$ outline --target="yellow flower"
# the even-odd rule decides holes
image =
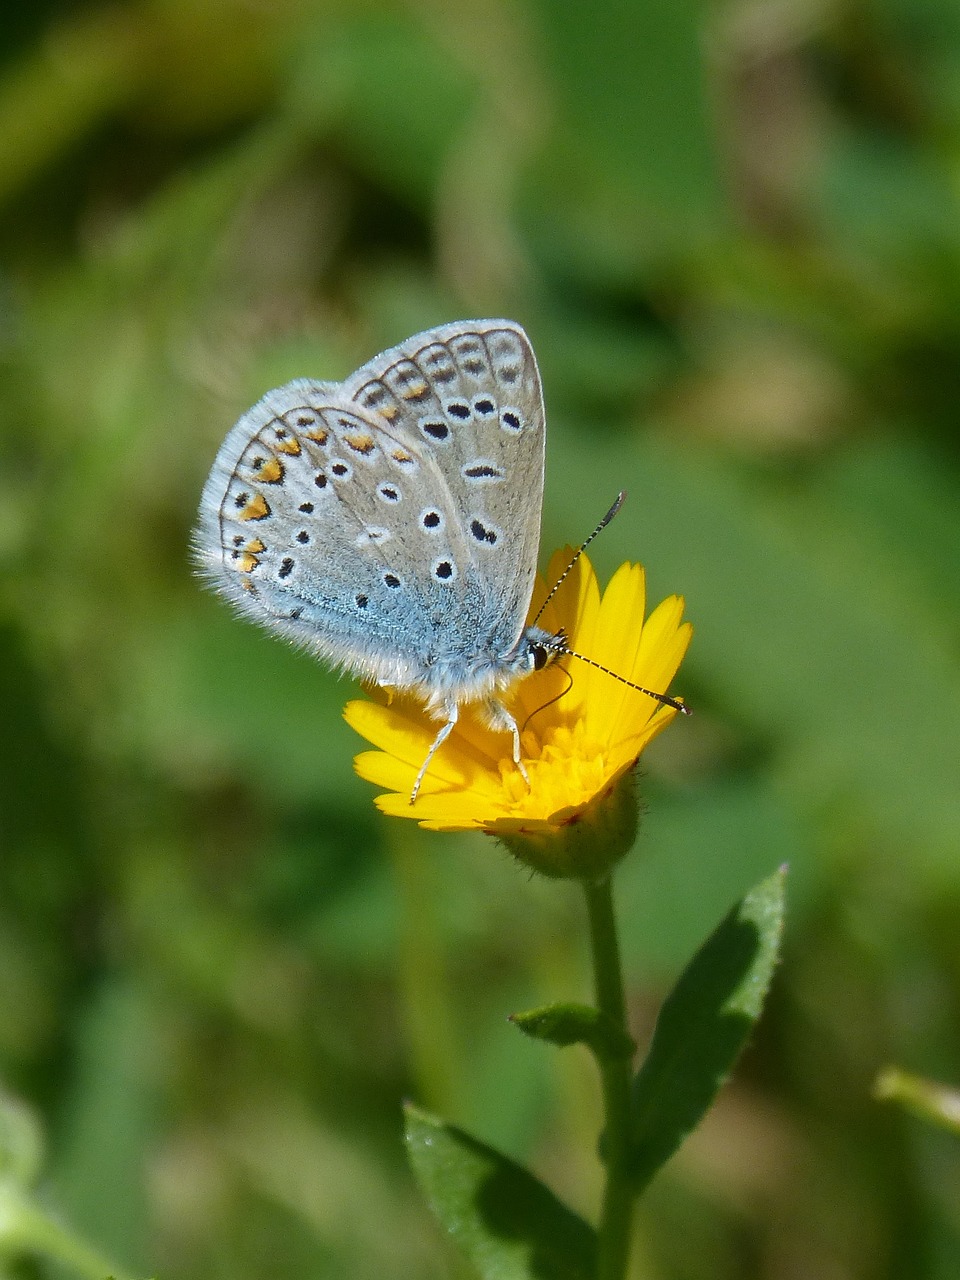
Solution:
[[[550,838],[587,818],[591,809],[608,801],[647,745],[678,713],[573,656],[517,681],[502,697],[521,729],[522,756],[529,778],[529,787],[513,761],[511,734],[490,730],[468,706],[430,764],[415,803],[410,803],[411,786],[439,728],[415,698],[374,691],[374,700],[351,701],[344,710],[349,725],[380,749],[359,754],[354,764],[360,776],[389,790],[375,801],[384,814],[417,819],[423,827],[435,830],[480,830],[503,837],[515,849],[515,838],[549,844]],[[538,622],[550,632],[565,631],[571,649],[630,682],[665,693],[687,649],[693,628],[682,620],[683,598],[670,596],[644,622],[645,584],[643,566],[623,564],[601,598],[596,576],[585,555],[581,557]],[[553,555],[546,581],[555,583],[574,554],[568,547]],[[544,581],[538,578],[531,607],[531,619],[548,592]]]

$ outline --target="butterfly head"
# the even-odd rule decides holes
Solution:
[[[553,634],[535,626],[529,626],[524,633],[522,650],[526,672],[530,673],[542,670],[551,665],[561,657],[569,654],[568,639],[565,631],[561,630]]]

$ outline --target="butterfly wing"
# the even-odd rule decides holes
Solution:
[[[343,388],[355,404],[398,427],[411,444],[423,451],[446,501],[452,507],[463,546],[457,569],[476,621],[478,642],[490,653],[500,654],[513,649],[523,631],[537,566],[544,475],[545,419],[540,378],[532,347],[521,326],[505,320],[461,322],[419,334],[376,358],[347,380]]]
[[[539,379],[532,351],[522,329],[504,320],[452,325],[426,332],[383,354],[340,385],[299,380],[270,393],[238,421],[221,448],[204,491],[196,542],[203,569],[243,613],[311,648],[322,657],[381,683],[449,692],[468,685],[476,664],[495,664],[515,646],[522,632],[536,568],[543,475],[544,421]]]

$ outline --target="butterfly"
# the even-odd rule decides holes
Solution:
[[[516,681],[570,653],[565,635],[527,623],[537,564],[545,461],[545,417],[540,375],[530,340],[520,325],[505,319],[461,321],[425,331],[384,352],[339,383],[298,379],[270,392],[242,416],[221,445],[203,491],[193,547],[202,572],[242,614],[302,646],[334,666],[386,688],[418,696],[439,727],[411,789],[414,802],[433,757],[456,725],[461,706],[475,703],[489,727],[511,734],[513,760],[525,779],[518,726],[502,696]],[[685,710],[666,695],[649,695]],[[593,535],[613,516],[619,501]]]
[[[530,342],[521,326],[503,319],[455,322],[417,335],[374,358],[341,383],[298,379],[268,393],[236,423],[219,449],[203,492],[194,543],[201,570],[240,612],[362,679],[419,697],[440,726],[413,786],[413,800],[434,755],[456,724],[461,706],[476,703],[489,726],[513,734],[513,759],[523,774],[519,728],[500,697],[516,680],[547,665],[565,650],[565,637],[526,623],[536,572],[544,476],[545,420],[540,374]]]

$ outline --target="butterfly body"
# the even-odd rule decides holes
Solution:
[[[514,733],[514,758],[520,766],[519,732],[497,695],[556,655],[561,638],[526,623],[536,570],[543,485],[545,423],[540,379],[533,351],[523,330],[508,320],[459,322],[419,334],[374,359],[340,384],[299,379],[267,394],[238,421],[221,446],[204,489],[194,546],[202,570],[239,611],[344,670],[387,687],[419,695],[430,714],[443,722],[413,789],[465,703],[480,701],[492,726]]]

